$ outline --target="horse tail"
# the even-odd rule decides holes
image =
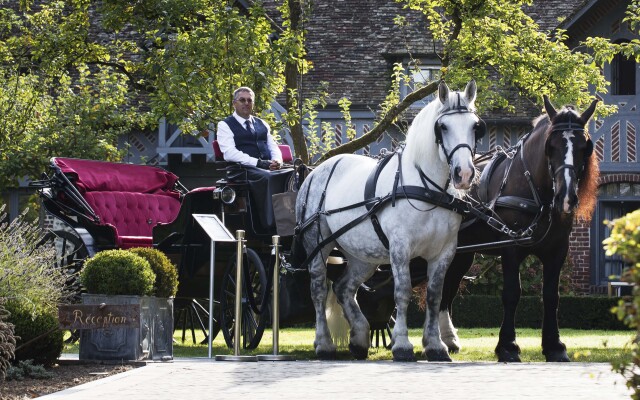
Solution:
[[[327,322],[334,344],[339,347],[346,347],[349,342],[349,325],[344,315],[342,308],[338,302],[331,283],[328,286],[328,294],[326,303],[326,316]]]

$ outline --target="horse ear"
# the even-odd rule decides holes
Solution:
[[[469,81],[465,89],[465,96],[469,104],[473,103],[475,100],[477,91],[477,87],[476,83],[474,79],[470,80],[472,81]]]
[[[598,104],[598,99],[594,99],[596,100],[593,100],[590,106],[581,114],[580,119],[584,124],[586,124],[592,116],[596,108],[597,102]]]
[[[449,89],[444,80],[441,80],[438,89],[438,93],[439,99],[442,104],[446,104],[448,100],[449,94]]]
[[[557,114],[557,112],[551,103],[547,95],[543,95],[544,105],[547,114],[550,120],[554,118]]]

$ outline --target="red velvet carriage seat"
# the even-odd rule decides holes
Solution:
[[[117,248],[148,247],[152,246],[152,228],[159,223],[173,222],[181,207],[180,194],[174,187],[178,179],[176,175],[157,167],[65,158],[55,158],[54,161],[71,180],[100,219],[99,224],[108,226],[114,231]]]
[[[282,154],[284,163],[290,163],[293,161],[293,157],[291,149],[289,145],[284,144],[280,144],[279,147]],[[214,140],[212,144],[215,158],[216,161],[224,161],[223,153],[220,148],[217,140]]]

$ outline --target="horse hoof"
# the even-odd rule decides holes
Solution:
[[[460,350],[459,346],[455,344],[447,345],[449,354],[458,354]]]
[[[327,360],[325,361],[335,360],[336,358],[336,351],[318,351],[317,353],[316,351],[317,358],[320,360]]]
[[[545,354],[546,360],[548,362],[570,362],[570,359],[567,354],[566,351],[557,351],[553,352],[548,353],[550,354]]]
[[[428,361],[433,362],[439,362],[437,361],[444,362],[450,362],[452,361],[450,357],[449,356],[447,351],[443,350],[429,349],[431,350],[425,350],[425,354]]]
[[[507,349],[501,348],[500,349],[496,349],[496,354],[498,357],[498,361],[501,362],[521,362],[521,360],[517,351],[508,351]]]
[[[393,355],[393,361],[396,362],[413,362],[417,361],[414,353],[412,349],[398,349],[392,351]]]
[[[349,346],[349,350],[353,357],[357,360],[363,360],[367,359],[368,355],[368,348],[363,348],[359,346],[354,345],[350,343]]]

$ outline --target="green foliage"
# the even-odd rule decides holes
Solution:
[[[128,78],[116,64],[110,63],[111,58],[106,47],[89,41],[89,29],[92,22],[88,18],[89,0],[45,2],[31,9],[17,11],[10,7],[0,9],[0,118],[4,121],[0,128],[0,188],[15,187],[18,179],[27,176],[35,179],[46,169],[50,156],[61,156],[111,160],[119,159],[122,153],[116,149],[118,137],[134,128],[143,128],[149,124],[149,113],[141,111],[133,105],[138,89],[129,86]]]
[[[62,352],[63,346],[63,333],[58,327],[57,311],[53,310],[41,309],[36,308],[31,304],[23,301],[15,300],[11,300],[6,302],[6,308],[11,314],[8,321],[15,325],[15,336],[20,339],[16,340],[15,361],[32,360],[38,364],[51,365],[57,360]]]
[[[501,295],[504,284],[500,257],[488,256],[477,254],[471,267],[467,275],[474,278],[471,282],[463,281],[458,292],[462,294],[466,293],[480,295]],[[542,290],[543,274],[543,268],[541,262],[534,256],[528,256],[520,266],[520,278],[522,295],[531,296],[539,296]],[[573,266],[568,256],[561,270],[559,292],[563,295],[570,295],[576,292],[574,284],[572,280],[573,270]]]
[[[614,369],[624,376],[627,381],[627,386],[634,391],[633,398],[640,400],[640,271],[640,209],[613,221],[604,221],[612,227],[610,237],[602,241],[607,255],[619,255],[628,263],[629,267],[623,271],[622,280],[633,284],[632,300],[621,300],[612,310],[620,320],[630,327],[636,329],[637,333],[631,343],[632,363],[621,363],[614,365]]]
[[[80,279],[88,293],[110,295],[152,295],[156,276],[147,260],[127,250],[118,249],[102,251],[87,260],[80,274]]]
[[[10,366],[11,362],[15,355],[16,340],[14,330],[14,325],[8,322],[7,322],[9,314],[0,302],[0,381],[5,379],[7,371]]]
[[[18,364],[9,368],[6,379],[11,380],[21,381],[27,377],[37,379],[52,379],[55,375],[51,372],[47,371],[42,365],[34,365],[32,360],[27,360],[23,361],[19,361]]]
[[[9,299],[32,304],[34,308],[54,311],[59,303],[65,302],[71,294],[67,289],[67,281],[69,277],[65,272],[55,267],[57,259],[56,251],[51,241],[43,243],[44,234],[35,222],[29,222],[25,221],[26,210],[10,223],[0,223],[0,299]],[[2,205],[0,209],[0,221],[8,221]]]
[[[159,250],[152,248],[135,248],[127,250],[143,258],[148,261],[153,271],[156,275],[153,292],[154,296],[167,298],[176,296],[178,285],[178,277],[177,268],[164,253]]]
[[[531,0],[491,1],[414,0],[395,0],[404,3],[410,8],[421,11],[429,22],[429,29],[437,42],[442,45],[443,77],[455,87],[461,86],[471,78],[475,78],[478,85],[478,105],[485,110],[500,108],[514,111],[514,106],[509,103],[510,89],[515,88],[520,95],[541,102],[542,94],[547,94],[558,104],[572,103],[584,108],[591,102],[590,85],[596,92],[605,93],[607,84],[600,67],[592,56],[569,48],[565,45],[566,33],[562,31],[542,32],[537,24],[523,10],[523,6],[532,4]],[[599,113],[609,114],[616,109],[612,106],[599,106]]]

